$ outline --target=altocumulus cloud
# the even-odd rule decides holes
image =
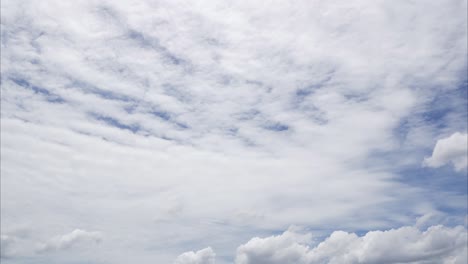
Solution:
[[[87,263],[140,264],[171,263],[184,251],[180,261],[204,262],[213,260],[214,253],[204,247],[213,245],[217,263],[233,263],[240,244],[237,261],[303,261],[360,261],[381,261],[388,240],[414,247],[415,261],[449,261],[457,258],[445,238],[466,232],[463,228],[467,209],[467,178],[462,176],[466,167],[464,149],[467,126],[467,20],[467,0],[415,1],[400,0],[282,1],[91,0],[75,1],[47,0],[1,0],[1,209],[2,263]],[[425,229],[406,228],[422,215],[426,217]],[[290,229],[280,236],[273,236],[293,225],[302,226],[313,235]],[[325,253],[332,242],[338,243],[335,259]],[[411,260],[400,247],[393,261]],[[441,252],[424,238],[440,241]],[[105,243],[96,244],[101,236],[93,231],[105,233]],[[333,234],[319,246],[316,239]],[[366,248],[375,247],[375,257]],[[43,252],[35,250],[41,241]]]

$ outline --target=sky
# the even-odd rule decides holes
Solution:
[[[467,262],[468,188],[467,95],[467,0],[424,1],[420,0],[255,1],[103,0],[62,1],[1,0],[1,261],[5,264],[229,264],[279,264],[366,263],[463,264]]]

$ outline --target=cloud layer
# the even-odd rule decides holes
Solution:
[[[1,230],[7,244],[8,263],[69,263],[77,259],[90,263],[170,263],[182,252],[216,245],[217,262],[232,263],[235,258],[234,248],[255,236],[268,237],[295,224],[327,234],[337,230],[347,230],[344,240],[353,238],[352,232],[395,229],[412,224],[415,218],[432,214],[437,215],[427,226],[442,224],[448,228],[464,224],[467,207],[467,179],[463,175],[462,136],[467,130],[467,27],[467,0],[421,1],[389,1],[357,0],[330,2],[310,0],[288,1],[134,1],[86,0],[82,1],[34,0],[2,0],[1,5]],[[292,251],[309,255],[295,234],[290,232]],[[97,246],[98,235],[84,230],[98,230],[107,237]],[[37,244],[45,241],[44,252],[37,252]],[[290,245],[278,238],[278,248]],[[244,245],[246,257],[253,242]],[[453,163],[456,171],[441,165]],[[196,258],[204,252],[184,255]],[[83,230],[69,233],[79,227]]]

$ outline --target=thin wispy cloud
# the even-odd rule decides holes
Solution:
[[[466,229],[467,199],[466,153],[467,123],[467,0],[423,1],[377,1],[361,0],[330,2],[316,1],[224,1],[53,1],[4,0],[1,4],[1,200],[2,260],[6,263],[169,263],[376,263],[388,257],[389,240],[414,248],[413,253],[397,252],[389,263],[401,262],[418,263],[465,261]],[[300,226],[306,232],[292,232],[290,226]],[[349,240],[350,246],[332,247]]]

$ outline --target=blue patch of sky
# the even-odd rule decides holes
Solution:
[[[145,34],[139,31],[134,29],[128,28],[128,25],[124,21],[125,19],[120,16],[114,9],[108,6],[101,6],[98,10],[102,13],[103,17],[110,19],[122,28],[126,28],[126,32],[124,33],[127,39],[129,39],[137,43],[140,47],[152,49],[156,51],[163,56],[164,59],[171,63],[175,65],[182,65],[187,66],[188,62],[169,51],[167,47],[163,46],[157,38],[145,35]]]
[[[40,38],[45,35],[45,32],[39,32],[38,35],[33,38],[30,43],[33,48],[34,48],[37,53],[41,53],[42,52],[42,48],[41,47],[37,41]]]
[[[262,82],[257,80],[245,80],[245,83],[251,85],[259,86],[263,86],[266,85]]]
[[[443,199],[448,195],[454,195],[460,197],[465,197],[464,200],[466,200],[466,195],[468,191],[468,179],[466,176],[466,171],[455,171],[451,163],[438,168],[422,167],[422,163],[425,154],[421,152],[411,154],[417,154],[420,162],[413,164],[392,168],[392,172],[396,175],[399,175],[394,180],[403,184],[424,190],[427,194],[426,199],[436,206],[434,208],[451,216],[462,216],[466,214],[466,207],[455,207],[449,205],[451,204]],[[393,159],[403,156],[397,153],[378,154],[380,160],[384,160],[386,162],[392,162]],[[372,160],[377,161],[375,156]],[[458,221],[454,224],[460,224]],[[459,217],[453,221],[457,221]]]
[[[211,37],[207,37],[209,38],[205,38],[205,42],[209,44],[209,45],[216,46],[220,46],[222,45],[220,41],[218,39]]]
[[[311,94],[312,94],[312,93],[314,89],[309,86],[310,87],[308,87],[297,89],[295,95],[300,99],[302,99],[307,96]]]
[[[136,98],[126,95],[102,89],[90,84],[84,82],[78,81],[73,81],[72,85],[80,88],[85,92],[94,94],[102,98],[110,100],[115,100],[125,102],[130,104],[126,106],[125,105],[124,110],[128,113],[133,113],[136,108],[139,104],[149,104],[146,102],[144,102]],[[149,111],[151,114],[160,118],[164,120],[169,121],[171,117],[170,113],[160,110]]]
[[[416,163],[412,163],[404,166],[396,166],[391,164],[398,164],[398,161],[405,157],[409,153],[401,153],[397,151],[390,153],[379,153],[376,151],[372,153],[367,161],[369,168],[378,170],[385,169],[389,169],[392,174],[398,176],[392,180],[408,186],[420,189],[426,193],[425,199],[436,207],[435,209],[448,215],[450,215],[454,218],[451,223],[454,225],[460,224],[460,217],[466,215],[466,206],[458,205],[450,205],[450,202],[444,199],[449,196],[457,196],[463,200],[466,200],[466,194],[468,191],[468,179],[466,176],[466,171],[455,171],[452,165],[448,164],[439,168],[422,167],[423,158],[433,150],[427,150],[428,152],[414,150],[409,154],[417,156]],[[419,215],[414,215],[415,219]]]
[[[420,187],[426,190],[432,190],[435,192],[444,191],[463,195],[468,192],[468,180],[466,176],[466,171],[460,171],[458,172],[454,170],[452,164],[448,164],[438,168],[424,167],[403,168],[396,171],[400,177],[398,180],[409,185]]]
[[[293,101],[293,103],[300,103],[308,96],[312,94],[329,83],[333,78],[334,73],[334,69],[324,74],[327,76],[320,80],[313,82],[312,82],[297,89],[296,90],[294,95],[295,97]]]
[[[190,126],[181,122],[175,122],[176,126],[181,129],[186,129],[190,128]]]
[[[231,135],[237,135],[237,134],[239,130],[239,129],[235,127],[231,127],[227,129],[227,133]]]
[[[136,103],[132,103],[128,105],[123,107],[126,112],[130,114],[133,114],[137,108],[138,106],[138,104]]]
[[[293,94],[291,104],[292,108],[300,112],[305,115],[312,121],[319,125],[323,125],[328,123],[325,113],[315,106],[311,101],[307,101],[306,99],[320,89],[327,85],[333,78],[334,71],[328,72],[326,77],[321,80],[320,81],[303,86],[300,88],[296,89],[295,93]]]
[[[226,74],[223,74],[219,76],[219,82],[224,85],[226,86],[224,87],[231,85],[235,83],[236,78],[234,76]]]
[[[169,121],[171,119],[171,115],[167,112],[163,111],[159,111],[153,110],[155,111],[151,111],[150,113],[155,116],[166,121]]]
[[[46,89],[32,84],[26,80],[22,78],[10,78],[11,82],[12,81],[19,86],[33,91],[36,94],[43,96],[48,102],[55,103],[64,103],[65,101],[63,98],[58,95],[53,93]]]
[[[36,65],[40,65],[40,63],[41,65],[40,60],[36,59],[31,59],[30,62],[31,64]]]
[[[462,124],[466,127],[466,122],[468,115],[468,97],[467,82],[465,81],[456,89],[448,90],[438,94],[429,104],[426,111],[422,114],[422,119],[426,122],[434,125],[438,128],[445,128],[451,122],[447,122],[447,118],[451,113],[455,112],[460,115],[460,124]]]
[[[289,126],[278,122],[276,123],[269,124],[264,126],[265,129],[279,132],[289,130]]]
[[[443,196],[436,196],[430,199],[433,202],[431,203],[436,204],[436,209],[441,212],[445,213],[446,215],[450,216],[448,220],[450,221],[449,224],[454,225],[452,226],[463,224],[465,219],[466,214],[468,207],[467,209],[466,202],[464,207],[456,206],[449,206],[446,204],[444,202]],[[459,197],[466,201],[466,195],[464,195],[464,199],[461,197]]]
[[[160,43],[159,39],[153,37],[145,36],[143,33],[133,29],[129,29],[127,33],[128,38],[133,40],[137,42],[141,47],[150,48],[155,50],[163,56],[166,60],[175,65],[186,64],[187,62],[181,58],[177,56],[171,52],[164,46]]]
[[[319,112],[318,114],[313,114],[308,117],[316,123],[316,124],[320,125],[324,125],[328,124],[329,120],[328,120],[323,112]]]
[[[316,90],[320,89],[323,85],[311,85],[297,90],[296,91],[292,100],[292,104],[291,108],[299,112],[304,115],[308,118],[315,123],[320,125],[324,125],[328,123],[328,120],[325,112],[318,108],[314,103],[310,101],[306,101],[306,98],[316,92]]]
[[[405,144],[405,142],[409,133],[410,133],[411,129],[412,129],[417,125],[412,123],[415,122],[414,115],[410,117],[404,118],[399,122],[398,126],[393,129],[393,133],[396,137],[400,144],[401,145]]]
[[[181,91],[178,87],[169,83],[165,83],[162,87],[163,87],[164,91],[165,94],[173,97],[179,101],[182,102],[188,102],[192,101],[192,98],[189,93]]]
[[[402,148],[392,151],[375,150],[370,153],[365,165],[371,170],[387,170],[398,177],[394,178],[395,181],[411,186],[423,189],[436,194],[440,192],[447,192],[462,195],[466,195],[468,188],[468,180],[466,176],[466,171],[455,171],[451,163],[438,168],[424,167],[422,166],[424,158],[430,156],[432,152],[433,146],[427,149],[414,148],[410,147],[405,149],[403,144]],[[407,156],[410,156],[413,162],[400,165],[402,160],[406,159]]]
[[[138,100],[127,95],[103,89],[86,82],[76,80],[72,80],[70,84],[71,87],[76,87],[82,90],[83,92],[88,93],[94,94],[102,98],[110,100],[116,100],[126,102],[137,102]]]
[[[236,114],[235,115],[235,116],[237,119],[242,121],[249,120],[253,119],[259,115],[260,115],[261,112],[259,110],[255,109],[251,109],[247,111],[246,111]]]
[[[428,194],[427,199],[431,201],[436,205],[436,209],[449,215],[459,216],[467,213],[465,208],[457,208],[449,207],[443,199],[444,194],[456,195],[460,197],[465,197],[468,192],[468,179],[465,171],[456,172],[451,163],[438,168],[422,167],[422,163],[424,158],[431,155],[433,147],[432,145],[426,149],[414,148],[410,146],[406,147],[404,139],[413,126],[420,125],[413,120],[414,117],[409,117],[401,122],[394,132],[399,139],[402,146],[395,151],[388,152],[384,151],[374,151],[370,156],[367,162],[369,167],[378,169],[390,167],[388,163],[398,164],[400,160],[405,158],[406,155],[410,155],[416,161],[402,166],[390,166],[392,173],[399,176],[395,180],[404,184],[425,190]],[[443,114],[439,111],[435,114],[429,114],[430,118],[425,120],[428,124],[441,123],[446,122],[446,117],[451,111],[444,110]],[[455,127],[454,130],[450,129],[450,134],[459,130]],[[466,123],[466,118],[458,121],[462,123]],[[466,105],[460,108],[462,108],[466,112]],[[420,116],[424,114],[428,117],[428,113],[421,113]],[[459,111],[461,109],[449,109]],[[417,116],[415,120],[421,120]],[[436,131],[435,136],[439,133]]]
[[[155,116],[160,119],[165,121],[173,123],[177,128],[182,129],[186,129],[190,127],[187,124],[180,122],[176,120],[175,119],[172,114],[166,111],[160,110],[153,110],[149,112],[151,115]]]
[[[294,95],[293,102],[294,105],[299,105],[304,102],[304,101],[308,96],[312,94],[318,89],[322,86],[318,84],[313,84],[315,85],[310,85],[300,88],[296,90]]]
[[[345,100],[352,101],[357,103],[361,103],[364,102],[368,100],[368,96],[367,94],[359,93],[353,92],[355,93],[344,93],[343,96],[347,99]]]
[[[141,128],[140,125],[136,124],[125,124],[119,121],[119,120],[109,116],[106,116],[95,113],[90,113],[91,116],[97,120],[101,121],[110,126],[125,130],[128,130],[134,133],[138,132]]]
[[[467,82],[462,82],[460,86],[455,89],[444,91],[433,98],[426,106],[422,112],[414,112],[409,116],[401,120],[398,126],[394,129],[394,133],[403,145],[407,136],[414,127],[425,126],[429,126],[434,129],[436,135],[449,134],[456,132],[463,132],[467,130],[468,122],[468,97]]]
[[[306,116],[310,120],[319,125],[324,125],[328,123],[329,121],[326,112],[325,112],[312,103],[304,104],[304,103],[297,106],[296,106],[295,110],[299,111],[302,114]]]

